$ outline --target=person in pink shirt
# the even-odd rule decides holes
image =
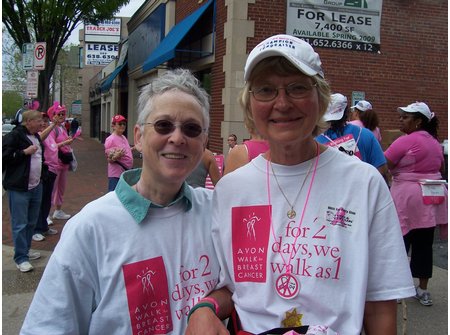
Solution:
[[[269,143],[260,136],[253,122],[245,112],[244,114],[244,119],[245,125],[250,134],[250,140],[245,140],[242,144],[238,144],[234,146],[227,156],[224,171],[224,175],[229,173],[244,165],[248,163],[255,158],[260,154],[264,153],[269,150]]]
[[[404,107],[399,107],[401,130],[405,134],[392,143],[385,152],[388,167],[392,175],[391,193],[397,210],[407,253],[411,249],[410,269],[414,278],[419,278],[419,284],[416,288],[416,297],[423,306],[431,306],[433,302],[427,289],[428,281],[432,277],[433,261],[433,244],[435,227],[440,226],[445,233],[448,223],[447,213],[448,205],[447,189],[443,180],[444,162],[443,152],[437,138],[438,119],[425,103],[417,102]]]
[[[52,203],[55,207],[55,210],[52,216],[53,219],[57,219],[66,220],[72,216],[65,213],[62,209],[63,199],[67,182],[67,174],[71,163],[63,163],[59,155],[61,153],[67,154],[72,152],[71,145],[73,141],[72,137],[68,135],[67,131],[64,125],[66,114],[66,108],[64,105],[60,105],[58,101],[55,101],[53,105],[48,109],[47,113],[50,119],[55,120],[55,116],[58,124],[49,135],[49,137],[51,136],[56,144],[58,151],[58,157],[57,177],[56,177],[52,195]]]
[[[42,113],[43,125],[42,129],[39,133],[44,146],[44,155],[45,161],[44,163],[48,170],[45,178],[43,178],[43,189],[41,206],[39,216],[32,238],[35,241],[41,241],[45,240],[45,235],[53,235],[57,234],[57,230],[49,227],[49,222],[53,223],[48,217],[50,212],[52,201],[52,193],[55,181],[56,180],[59,166],[58,159],[58,148],[53,136],[49,136],[53,129],[60,124],[58,116],[54,116],[52,124],[47,113]]]
[[[381,143],[381,133],[379,127],[379,119],[377,113],[373,109],[371,103],[365,100],[360,100],[357,104],[351,107],[351,114],[350,116],[351,120],[349,123],[362,127],[366,128],[372,131],[377,140]]]
[[[113,191],[118,183],[120,176],[123,172],[132,168],[133,166],[133,161],[132,150],[127,139],[124,135],[126,129],[127,121],[125,117],[121,115],[115,115],[112,119],[112,125],[113,133],[106,138],[104,146],[108,164],[108,191]]]

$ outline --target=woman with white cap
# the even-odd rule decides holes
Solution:
[[[291,330],[304,334],[360,334],[364,324],[367,334],[396,334],[396,299],[414,295],[414,287],[399,227],[395,224],[396,212],[386,184],[375,168],[316,142],[313,137],[317,135],[330,99],[330,88],[324,77],[319,56],[307,42],[288,35],[277,35],[264,40],[251,51],[246,63],[244,76],[245,84],[240,99],[244,110],[254,122],[259,133],[269,141],[270,150],[244,166],[224,176],[216,186],[213,201],[213,237],[221,266],[219,288],[228,288],[231,292],[235,310],[232,314],[231,333],[250,334],[274,333],[281,334]],[[187,334],[228,334],[213,311],[229,307],[231,303],[214,292],[209,297],[211,305],[194,306],[191,310]]]
[[[348,114],[349,110],[347,102],[347,97],[339,93],[331,94],[331,100],[326,113],[322,119],[327,122],[329,127],[324,133],[316,137],[316,141],[324,145],[335,147],[339,150],[351,156],[357,157],[363,161],[368,163],[377,168],[385,180],[387,180],[387,174],[388,170],[385,158],[380,144],[370,130],[351,123],[347,122]]]
[[[400,114],[401,130],[405,135],[400,137],[389,146],[385,153],[392,178],[391,192],[398,214],[407,253],[411,249],[410,269],[414,278],[419,278],[419,284],[416,288],[416,297],[423,306],[430,306],[434,303],[428,290],[428,281],[432,277],[434,229],[437,225],[446,232],[448,221],[447,213],[448,205],[447,187],[442,179],[444,171],[444,158],[441,146],[437,140],[438,119],[425,103],[417,102],[397,109]]]
[[[365,100],[359,100],[355,105],[350,107],[351,114],[350,115],[350,119],[349,123],[360,127],[364,127],[370,130],[374,135],[377,140],[381,143],[382,138],[381,133],[379,127],[379,119],[377,113],[373,109],[371,103]]]

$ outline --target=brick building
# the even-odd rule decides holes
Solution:
[[[223,153],[227,147],[226,139],[229,133],[237,133],[239,142],[249,137],[243,123],[243,114],[237,102],[238,93],[243,86],[243,71],[247,55],[256,44],[268,36],[287,32],[287,0],[149,0],[133,15],[128,24],[128,70],[119,74],[128,78],[128,117],[131,126],[136,119],[135,113],[129,112],[135,109],[139,88],[148,83],[151,78],[168,68],[180,66],[192,69],[211,94],[211,122],[209,146],[214,152]],[[380,116],[382,130],[396,130],[399,125],[396,107],[405,106],[417,100],[426,102],[440,119],[440,140],[446,139],[448,130],[447,95],[447,43],[448,1],[430,0],[409,1],[401,0],[386,0],[382,2],[379,52],[371,52],[315,47],[321,58],[325,75],[333,90],[346,95],[351,103],[354,92],[363,92]],[[343,1],[329,1],[323,0],[324,4],[339,3]]]

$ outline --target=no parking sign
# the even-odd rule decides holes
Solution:
[[[46,42],[36,42],[34,48],[34,70],[45,70],[46,49]]]

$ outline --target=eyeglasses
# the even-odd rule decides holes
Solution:
[[[122,126],[126,126],[126,123],[124,122],[119,122],[121,123],[117,123],[117,125]]]
[[[317,83],[310,85],[305,84],[301,83],[292,83],[285,87],[278,87],[278,88],[267,85],[259,87],[255,87],[254,89],[249,91],[254,97],[257,101],[266,102],[270,101],[274,99],[278,96],[278,92],[280,89],[284,89],[288,97],[295,99],[299,99],[306,98],[309,94],[313,87],[317,87]]]
[[[172,133],[176,128],[176,127],[180,127],[182,133],[190,138],[194,138],[199,136],[202,132],[207,130],[202,128],[199,124],[193,122],[179,123],[175,123],[171,121],[167,120],[157,120],[159,121],[143,123],[143,125],[149,125],[153,126],[155,130],[158,134],[165,135]]]
[[[64,116],[65,116],[65,113],[58,113],[57,116],[61,116],[59,117]]]

